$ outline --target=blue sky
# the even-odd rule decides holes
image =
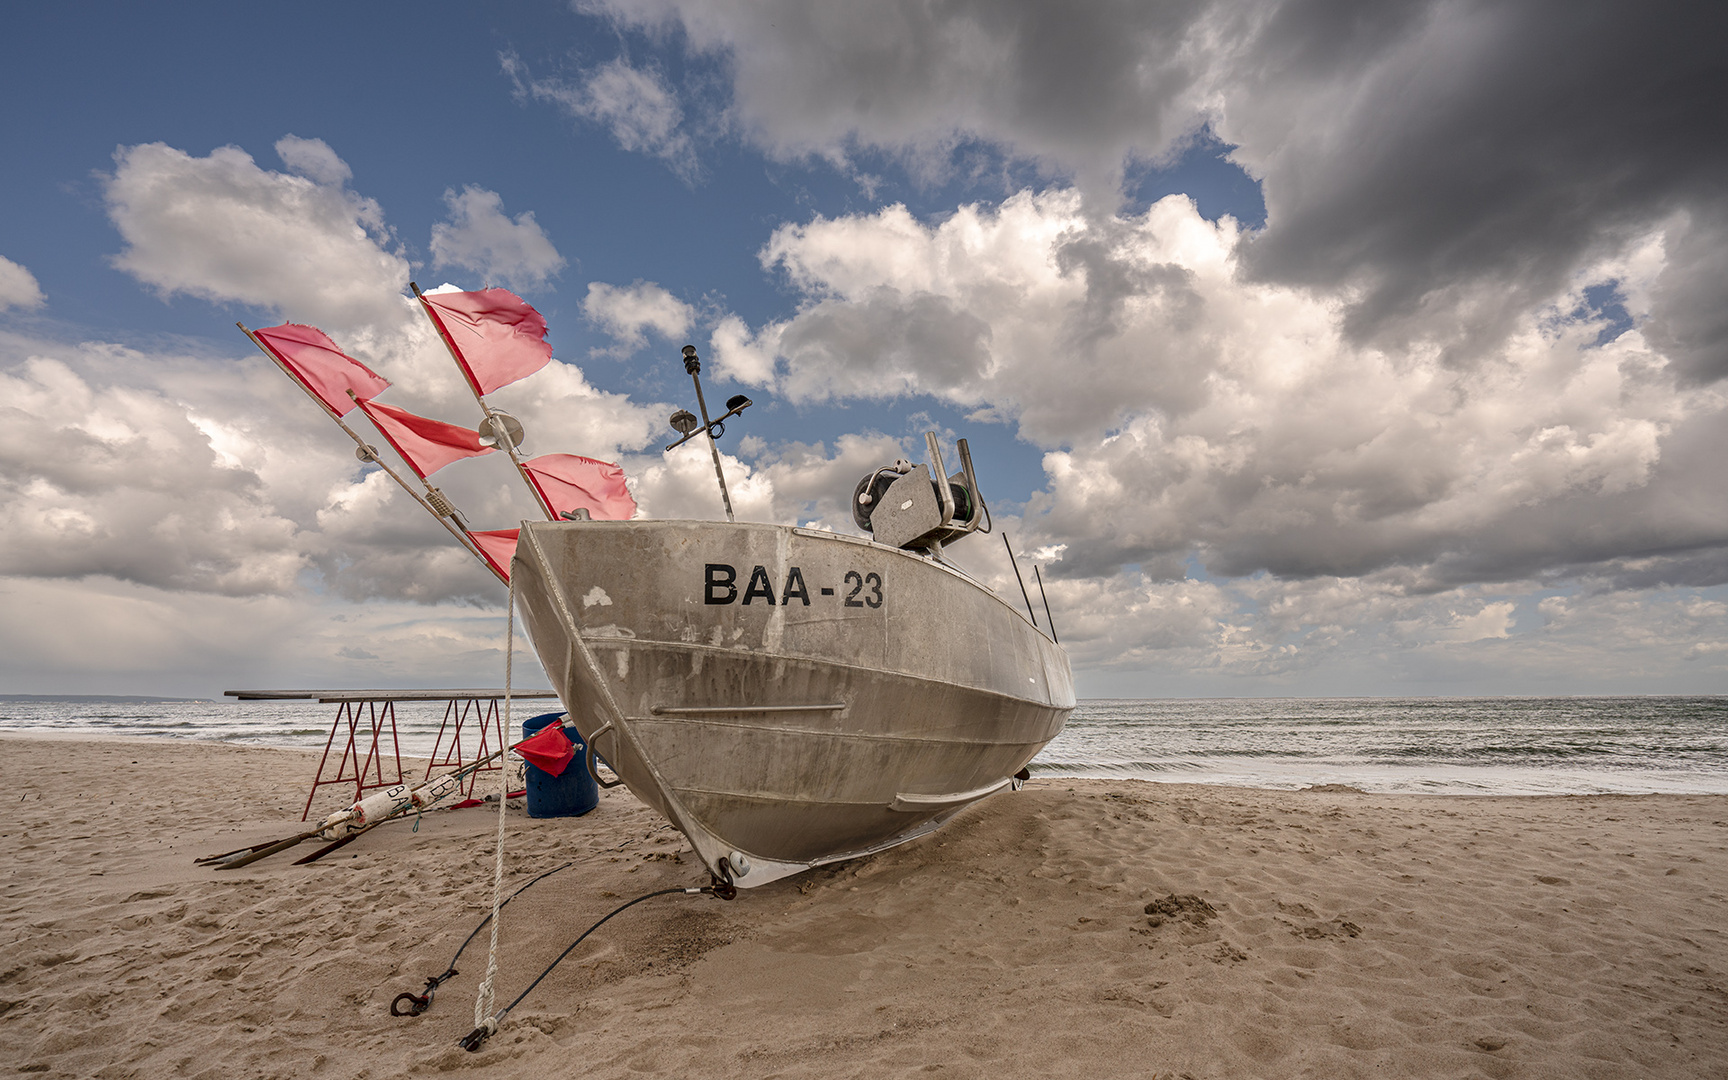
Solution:
[[[0,247],[27,266],[53,299],[52,317],[125,334],[199,335],[227,343],[234,318],[270,319],[272,312],[155,295],[107,262],[119,245],[102,203],[100,179],[116,147],[159,141],[198,156],[232,144],[273,166],[271,146],[286,133],[324,140],[351,166],[354,189],[382,202],[392,231],[422,260],[431,227],[446,216],[444,191],[472,184],[499,193],[509,214],[530,210],[571,264],[555,283],[522,292],[546,315],[559,354],[578,354],[603,341],[580,316],[585,281],[655,280],[693,304],[709,297],[756,323],[786,311],[793,299],[760,264],[756,253],[775,226],[903,202],[919,217],[941,217],[965,200],[1000,198],[1015,186],[915,182],[886,162],[866,162],[884,179],[869,198],[850,177],[820,162],[772,162],[728,140],[698,143],[699,179],[687,183],[657,158],[624,150],[597,125],[573,122],[546,104],[517,99],[499,56],[510,53],[545,74],[581,70],[621,53],[677,71],[686,66],[676,50],[614,29],[609,20],[544,2],[476,9],[475,4],[327,5],[235,12],[227,4],[162,10],[114,8],[97,20],[48,6],[9,16],[4,75],[11,99],[44,106],[10,112],[5,126],[16,151],[0,162],[0,182],[11,199],[33,208],[0,221]],[[1264,217],[1257,184],[1221,157],[1229,149],[1211,139],[1163,169],[1141,169],[1133,195],[1142,203],[1177,191],[1194,195],[1206,216]],[[673,348],[658,367],[645,355],[627,370],[597,366],[591,374],[602,386],[676,393],[682,376]],[[706,59],[680,75],[693,81],[715,78],[715,62]],[[1037,184],[1036,170],[1009,166],[1015,181]],[[975,152],[999,164],[1003,156],[986,145]]]
[[[209,693],[228,683],[494,681],[502,597],[414,508],[370,483],[329,427],[264,365],[231,324],[316,323],[397,382],[397,402],[465,423],[473,407],[397,300],[406,283],[509,284],[547,315],[558,368],[504,394],[530,425],[531,446],[621,460],[650,514],[706,517],[719,509],[700,468],[659,454],[669,408],[690,404],[677,347],[698,344],[713,398],[744,390],[759,404],[726,436],[747,516],[846,527],[843,500],[857,474],[917,446],[925,427],[972,440],[991,504],[1046,577],[1086,694],[1134,696],[1437,693],[1716,692],[1728,687],[1728,513],[1721,485],[1725,271],[1714,257],[1728,214],[1706,101],[1712,61],[1672,41],[1708,39],[1683,7],[1631,22],[1574,19],[1550,4],[1357,6],[1353,36],[1333,32],[1340,5],[870,5],[599,0],[584,4],[41,8],[8,15],[0,75],[10,107],[0,119],[0,358],[10,430],[0,468],[15,526],[0,544],[0,596],[17,628],[49,619],[68,629],[10,636],[0,690]],[[502,527],[527,510],[487,461],[439,474],[480,526]],[[970,568],[1010,591],[1007,562],[976,540]]]

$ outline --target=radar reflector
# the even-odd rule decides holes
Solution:
[[[476,433],[481,445],[504,449],[520,447],[524,432],[523,425],[510,414],[493,409],[491,414],[477,426]]]

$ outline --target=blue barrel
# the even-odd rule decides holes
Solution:
[[[559,776],[553,776],[531,763],[526,763],[526,794],[527,812],[530,817],[541,818],[580,816],[594,809],[598,801],[598,787],[588,772],[585,763],[586,747],[571,727],[565,730],[575,743],[576,755]],[[564,713],[553,712],[536,716],[525,721],[522,726],[524,739],[563,719]]]

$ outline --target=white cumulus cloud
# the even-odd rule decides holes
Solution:
[[[430,246],[436,267],[462,267],[479,273],[489,282],[496,282],[522,290],[542,289],[566,264],[530,210],[511,218],[503,212],[501,195],[469,184],[460,194],[448,189],[443,197],[450,212],[450,220],[433,225]]]
[[[0,255],[0,311],[14,308],[28,310],[40,307],[45,303],[45,298],[35,277],[27,268]]]
[[[646,331],[652,331],[663,338],[676,339],[686,335],[694,319],[693,309],[656,283],[638,281],[629,286],[620,287],[601,282],[591,283],[583,303],[584,315],[614,339],[616,352],[626,355],[642,348],[646,343]]]
[[[697,176],[699,168],[691,139],[684,129],[684,113],[675,92],[656,68],[635,66],[622,57],[606,62],[573,82],[551,77],[532,79],[520,59],[509,53],[500,58],[505,71],[515,83],[517,96],[550,102],[572,118],[594,123],[607,129],[622,149],[663,159],[675,174],[689,182]]]
[[[290,171],[322,185],[340,186],[352,178],[352,170],[323,139],[299,137],[291,134],[278,140],[274,147],[279,157]]]
[[[113,265],[164,295],[186,294],[214,301],[238,301],[288,313],[303,321],[317,320],[329,330],[390,325],[402,319],[400,297],[408,281],[409,263],[393,250],[379,205],[336,182],[262,170],[245,151],[228,145],[199,158],[160,142],[120,148],[104,187],[109,216],[126,244]],[[307,140],[299,140],[289,157],[320,162],[324,178],[336,175],[329,161],[304,152]]]
[[[1395,571],[1419,588],[1613,565],[1666,550],[1674,557],[1728,538],[1728,521],[1712,510],[1710,453],[1723,442],[1724,395],[1687,386],[1635,330],[1599,346],[1602,317],[1580,308],[1580,289],[1607,274],[1625,275],[1631,304],[1664,269],[1661,260],[1600,268],[1524,316],[1505,339],[1461,366],[1442,349],[1390,353],[1349,336],[1334,298],[1246,277],[1236,224],[1203,220],[1186,197],[1170,196],[1136,217],[1090,217],[1076,192],[1018,194],[997,207],[967,206],[938,223],[919,222],[901,207],[777,229],[761,256],[803,296],[794,315],[751,330],[740,320],[722,321],[713,339],[727,372],[797,402],[926,395],[1015,420],[1021,435],[1046,448],[1047,489],[1032,499],[1027,542],[1066,544],[1058,573],[1103,576],[1132,563],[1175,577],[1191,556],[1218,574],[1357,575]]]
[[[1351,338],[1397,348],[1496,342],[1580,270],[1660,229],[1669,235],[1668,273],[1649,284],[1648,335],[1685,377],[1711,382],[1728,374],[1728,195],[1716,178],[1728,171],[1728,141],[1714,137],[1724,86],[1717,42],[1728,21],[1695,5],[1611,6],[1585,20],[1568,0],[1468,4],[1444,0],[1196,0],[1177,4],[1110,0],[1078,5],[1025,0],[860,4],[846,0],[583,0],[582,9],[713,62],[727,91],[728,124],[774,157],[827,159],[856,172],[860,150],[899,156],[924,176],[988,175],[1000,160],[1032,162],[1048,177],[1071,178],[1096,211],[1107,214],[1141,165],[1171,159],[1196,132],[1211,130],[1264,192],[1266,229],[1244,238],[1243,272],[1335,296]]]
[[[0,494],[8,506],[8,537],[0,552],[0,574],[68,578],[103,575],[160,587],[239,595],[286,591],[309,562],[296,543],[297,528],[268,498],[258,469],[264,456],[241,429],[214,432],[218,422],[188,403],[149,388],[94,383],[62,360],[35,355],[0,373]]]

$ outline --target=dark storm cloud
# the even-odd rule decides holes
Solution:
[[[1646,336],[1688,376],[1703,383],[1728,375],[1728,200],[1717,199],[1714,206],[1704,206],[1702,200],[1688,207],[1669,234],[1667,266],[1655,286],[1651,317],[1643,328]],[[1715,137],[1720,147],[1724,137],[1720,132]]]
[[[1207,6],[1197,2],[1151,4],[1113,0],[1079,6],[1030,0],[957,0],[945,3],[899,2],[865,4],[792,0],[687,3],[682,0],[598,0],[577,5],[634,26],[680,25],[694,50],[724,54],[729,66],[738,122],[751,138],[775,155],[845,158],[851,148],[868,147],[911,154],[915,171],[941,172],[945,155],[961,142],[980,137],[1036,161],[1055,175],[1077,175],[1095,190],[1107,190],[1120,179],[1125,153],[1153,154],[1197,126],[1188,91],[1202,75],[1206,58],[1192,47]]]
[[[1575,275],[1655,230],[1666,228],[1671,257],[1644,328],[1689,379],[1709,381],[1728,373],[1728,110],[1728,68],[1720,60],[1728,7],[1680,2],[1637,4],[1564,0],[1291,0],[1278,4],[1236,2],[1059,4],[1041,1],[855,4],[834,0],[593,0],[580,6],[637,27],[681,26],[690,48],[726,57],[739,126],[770,152],[844,160],[855,146],[901,151],[934,170],[960,140],[981,139],[1077,183],[1105,208],[1127,162],[1168,153],[1204,123],[1237,147],[1233,158],[1264,184],[1268,228],[1246,241],[1245,271],[1262,279],[1353,295],[1346,325],[1357,341],[1436,344],[1456,363],[1472,363],[1499,343],[1522,312],[1547,301]]]
[[[1241,146],[1236,157],[1263,178],[1270,227],[1247,245],[1247,268],[1267,280],[1363,291],[1347,323],[1360,336],[1429,337],[1461,348],[1497,338],[1521,312],[1544,302],[1578,270],[1681,214],[1647,329],[1695,379],[1728,375],[1728,326],[1719,314],[1728,304],[1728,266],[1722,259],[1728,192],[1728,73],[1719,57],[1728,10],[1715,5],[1551,2],[1402,4],[1295,0],[1285,4],[1230,66],[1219,132]]]

